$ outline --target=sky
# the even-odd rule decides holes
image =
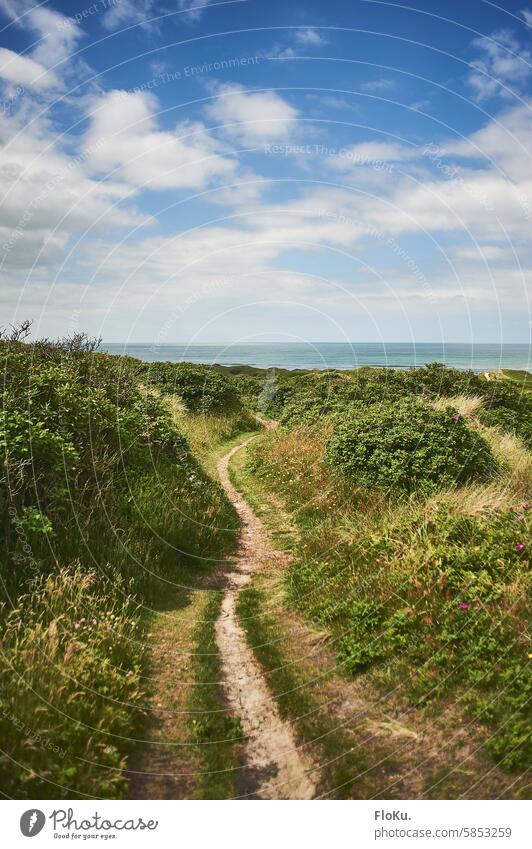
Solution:
[[[61,337],[82,330],[110,342],[243,343],[316,341],[529,342],[531,331],[529,293],[532,263],[532,2],[410,0],[409,5],[378,0],[226,0],[106,0],[35,3],[31,0],[0,0],[0,327],[32,318],[34,336]]]

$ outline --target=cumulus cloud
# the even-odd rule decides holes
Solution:
[[[532,70],[532,54],[528,49],[523,47],[511,31],[505,29],[494,32],[491,36],[482,37],[474,39],[472,45],[479,51],[480,56],[471,63],[471,70],[468,76],[468,81],[473,90],[474,99],[479,102],[494,96],[510,97],[520,90],[523,85],[530,77]]]
[[[265,91],[255,92],[247,90],[242,85],[232,84],[221,84],[215,90],[215,98],[206,110],[208,117],[219,126],[220,131],[244,144],[254,145],[286,139],[293,133],[298,111],[274,91]]]
[[[79,26],[71,19],[45,5],[35,5],[32,0],[0,0],[0,9],[20,27],[33,33],[36,38],[31,54],[31,58],[49,68],[69,57],[83,34]]]
[[[34,119],[26,125],[18,116],[0,115],[0,137],[3,142],[0,176],[3,192],[2,204],[0,208],[0,263],[5,267],[30,269],[34,263],[49,267],[58,262],[71,234],[94,227],[96,231],[145,222],[149,217],[120,205],[125,189],[114,181],[103,182],[91,179],[87,172],[87,158],[83,155],[72,155],[65,152],[45,119]]]
[[[45,67],[29,57],[23,56],[7,48],[0,48],[0,77],[13,84],[38,90],[47,88],[56,84],[57,82],[55,75],[47,71]]]
[[[34,39],[28,51],[17,60],[11,59],[7,66],[8,70],[13,69],[29,78],[32,72],[26,62],[33,62],[37,65],[32,82],[34,88],[39,88],[42,94],[45,88],[53,91],[63,84],[64,79],[79,81],[80,75],[88,70],[88,66],[83,59],[73,56],[84,33],[74,20],[45,5],[35,5],[32,0],[0,0],[0,10],[19,28],[31,34]]]
[[[89,152],[88,161],[94,172],[100,174],[113,173],[113,178],[122,180],[133,186],[154,189],[183,188],[203,188],[215,179],[230,179],[237,167],[237,160],[220,154],[221,147],[209,134],[202,123],[183,122],[170,131],[161,129],[157,122],[158,100],[148,92],[128,92],[113,90],[94,100],[89,128],[84,141],[85,149]]]
[[[500,171],[503,177],[506,177],[518,185],[532,180],[532,154],[530,150],[530,139],[532,135],[532,102],[505,109],[501,114],[465,139],[444,145],[443,151],[449,156],[457,156],[484,161],[485,167]]]

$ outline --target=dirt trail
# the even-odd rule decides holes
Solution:
[[[236,607],[239,592],[249,581],[254,572],[272,568],[274,561],[279,567],[279,560],[287,556],[272,548],[260,520],[230,482],[228,474],[229,461],[234,454],[248,444],[252,437],[224,456],[217,465],[221,482],[240,517],[242,525],[241,535],[233,569],[227,576],[227,586],[223,600],[221,614],[216,624],[216,637],[221,659],[223,689],[231,709],[239,716],[246,739],[244,776],[246,797],[264,799],[311,799],[315,796],[317,775],[310,760],[297,748],[290,724],[281,719],[274,700],[237,618]]]

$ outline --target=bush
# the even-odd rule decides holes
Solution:
[[[443,411],[437,411],[416,399],[402,399],[396,403],[388,402],[365,409],[360,405],[353,405],[349,414],[337,427],[327,447],[327,458],[334,469],[365,487],[397,490],[411,492],[417,489],[428,492],[437,488],[455,485],[475,479],[488,479],[496,469],[496,462],[488,444],[480,435],[468,427],[464,420],[450,407]]]
[[[148,381],[153,386],[168,394],[175,394],[181,398],[189,411],[194,412],[228,412],[242,405],[233,379],[211,366],[182,363],[161,362],[148,364],[143,367]]]

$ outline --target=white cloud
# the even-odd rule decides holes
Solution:
[[[467,139],[448,144],[442,149],[448,156],[452,155],[483,160],[486,166],[500,169],[504,175],[517,184],[532,180],[532,153],[530,149],[530,139],[532,135],[532,101],[507,109],[479,130],[470,135]]]
[[[31,60],[48,71],[48,75],[41,78],[42,82],[41,89],[59,84],[61,77],[71,75],[79,82],[80,73],[88,68],[83,59],[71,58],[84,34],[81,28],[71,19],[45,5],[35,5],[32,0],[0,0],[0,10],[19,27],[31,33],[35,37],[30,52],[19,58]]]
[[[153,0],[116,0],[116,2],[107,9],[103,18],[103,26],[107,29],[115,29],[127,25],[131,25],[137,23],[141,23],[147,20],[152,12],[154,3]]]
[[[527,25],[532,27],[532,10],[526,9],[527,8],[523,9],[522,9],[520,13],[524,19],[524,20]]]
[[[494,96],[512,97],[528,79],[532,71],[532,53],[521,45],[514,35],[509,30],[499,30],[491,35],[474,39],[472,43],[479,51],[482,56],[471,63],[471,71],[468,77],[468,81],[474,92],[474,100],[481,101]]]
[[[220,130],[244,144],[253,145],[286,139],[293,133],[298,111],[274,91],[254,92],[246,90],[243,86],[235,84],[222,84],[215,89],[216,98],[206,109],[209,118],[220,126]]]
[[[457,259],[478,263],[480,261],[492,262],[503,261],[507,262],[508,258],[508,252],[507,248],[499,245],[483,244],[479,244],[478,247],[461,247],[455,250],[455,255]]]
[[[313,28],[308,28],[306,29],[298,30],[296,33],[295,40],[297,44],[308,46],[317,47],[324,46],[327,42],[323,35]]]
[[[310,94],[305,96],[307,99],[315,102],[328,109],[332,109],[352,111],[359,111],[359,106],[356,102],[350,101],[346,98],[333,95],[318,95]]]
[[[361,91],[371,93],[392,91],[395,89],[396,85],[395,81],[387,78],[380,78],[360,84]]]
[[[3,146],[0,174],[3,196],[0,212],[0,262],[3,266],[29,270],[35,261],[40,266],[51,267],[58,262],[71,235],[85,231],[94,225],[96,232],[115,226],[128,226],[146,222],[147,216],[119,205],[125,190],[114,181],[106,182],[91,180],[87,173],[86,158],[65,153],[46,120],[33,117],[32,123],[24,124],[24,114],[0,115],[0,136]]]
[[[6,48],[0,48],[0,77],[15,85],[32,88],[37,90],[50,87],[57,83],[55,75],[47,71],[42,65],[30,58],[20,55],[13,51]]]
[[[0,9],[19,26],[34,33],[37,38],[37,42],[32,50],[31,57],[48,68],[69,57],[83,33],[79,26],[71,19],[46,6],[36,5],[30,0],[0,0]]]
[[[382,162],[399,162],[419,156],[419,149],[392,142],[373,141],[353,145],[332,158],[332,166],[340,170],[351,170],[353,166],[362,165],[370,165]]]
[[[185,12],[184,19],[192,22],[196,22],[201,18],[206,9],[210,5],[210,0],[177,0],[177,5],[179,10]]]
[[[238,166],[236,160],[221,155],[221,147],[209,134],[202,124],[182,123],[172,131],[160,129],[156,116],[158,101],[151,93],[143,92],[130,93],[116,90],[107,93],[93,102],[90,128],[85,137],[85,148],[90,151],[89,162],[94,172],[101,174],[113,172],[113,179],[119,179],[133,186],[154,189],[181,188],[202,188],[214,180],[230,180]]]

